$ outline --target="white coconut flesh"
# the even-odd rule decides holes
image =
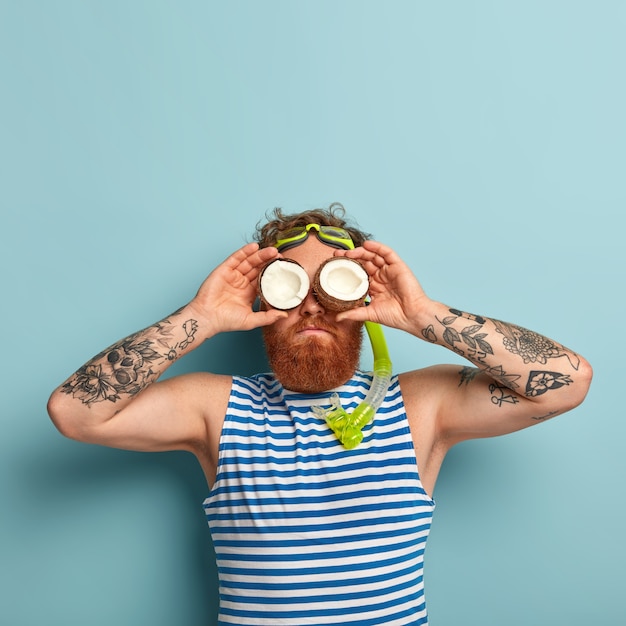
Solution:
[[[310,280],[304,268],[294,261],[285,259],[276,259],[267,265],[260,276],[259,287],[263,299],[270,307],[282,310],[287,310],[297,307],[307,296],[310,289]]]
[[[321,267],[318,278],[319,287],[328,296],[337,300],[345,302],[351,302],[362,301],[367,294],[369,287],[369,277],[366,271],[358,262],[348,258],[338,257],[330,260]]]

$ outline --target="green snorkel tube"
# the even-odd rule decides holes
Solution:
[[[371,421],[382,403],[390,383],[392,372],[392,366],[382,328],[378,323],[366,321],[365,326],[371,342],[374,357],[373,376],[372,382],[364,400],[349,415],[341,405],[338,394],[334,393],[331,397],[331,406],[325,409],[317,406],[312,407],[314,413],[325,420],[346,449],[353,449],[362,441],[363,437],[362,429]]]

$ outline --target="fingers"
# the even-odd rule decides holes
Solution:
[[[345,256],[358,260],[364,267],[370,278],[369,293],[371,300],[369,306],[356,308],[342,313],[336,316],[337,321],[349,320],[354,321],[371,321],[394,327],[401,327],[410,312],[416,296],[424,293],[412,272],[395,251],[388,246],[379,242],[368,240],[362,246],[346,252]]]
[[[347,321],[362,322],[368,321],[372,321],[369,314],[368,307],[362,306],[364,307],[357,307],[337,314],[335,318],[337,322]]]
[[[285,318],[289,315],[284,311],[273,309],[256,312],[250,314],[248,321],[245,327],[240,330],[250,330],[252,329],[270,325],[281,319]]]
[[[393,249],[386,245],[372,240],[366,240],[362,246],[346,252],[346,256],[360,260],[362,262],[370,264],[374,267],[380,269],[387,265],[397,264],[402,262],[401,258]]]
[[[253,267],[266,262],[270,259],[278,256],[278,251],[273,247],[259,248],[257,243],[253,242],[247,244],[229,256],[223,263],[231,268],[240,267]]]
[[[253,282],[261,271],[262,267],[272,259],[278,257],[278,251],[273,247],[259,248],[258,244],[253,242],[245,245],[227,258],[221,265],[231,271],[237,271],[249,281]]]

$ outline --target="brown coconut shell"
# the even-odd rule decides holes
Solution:
[[[369,289],[369,276],[361,263],[357,260],[346,257],[332,257],[323,262],[318,269],[315,275],[313,283],[313,290],[317,299],[325,309],[338,312],[345,311],[363,305],[367,297]],[[355,278],[352,291],[343,295],[335,288],[335,295],[329,293],[330,286],[323,287],[321,277],[323,273],[329,273],[332,268],[331,264],[339,262],[354,264],[354,272]],[[356,298],[352,297],[357,286],[361,288],[362,293]]]
[[[260,272],[257,282],[257,291],[262,304],[268,307],[281,310],[289,310],[298,306],[307,297],[310,287],[309,278],[302,266],[294,260],[286,258],[277,258],[269,262]],[[300,289],[293,289],[292,297],[288,302],[286,298],[281,302],[281,298],[271,293],[270,286],[280,290],[280,271],[284,270],[285,266],[279,264],[293,264],[303,271],[288,272],[300,277],[302,281]],[[267,281],[274,283],[270,285]],[[289,288],[285,291],[289,292]]]

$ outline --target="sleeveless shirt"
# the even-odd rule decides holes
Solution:
[[[220,442],[216,480],[204,505],[218,564],[220,603],[219,624],[245,626],[414,626],[427,624],[423,577],[424,552],[435,504],[421,484],[413,444],[397,377],[393,377],[385,398],[372,421],[364,429],[364,439],[354,450],[346,450],[323,420],[313,415],[312,405],[330,406],[330,393],[304,394],[286,391],[271,373],[246,378],[234,377]],[[335,390],[349,413],[363,400],[373,377],[359,371],[344,385]]]

